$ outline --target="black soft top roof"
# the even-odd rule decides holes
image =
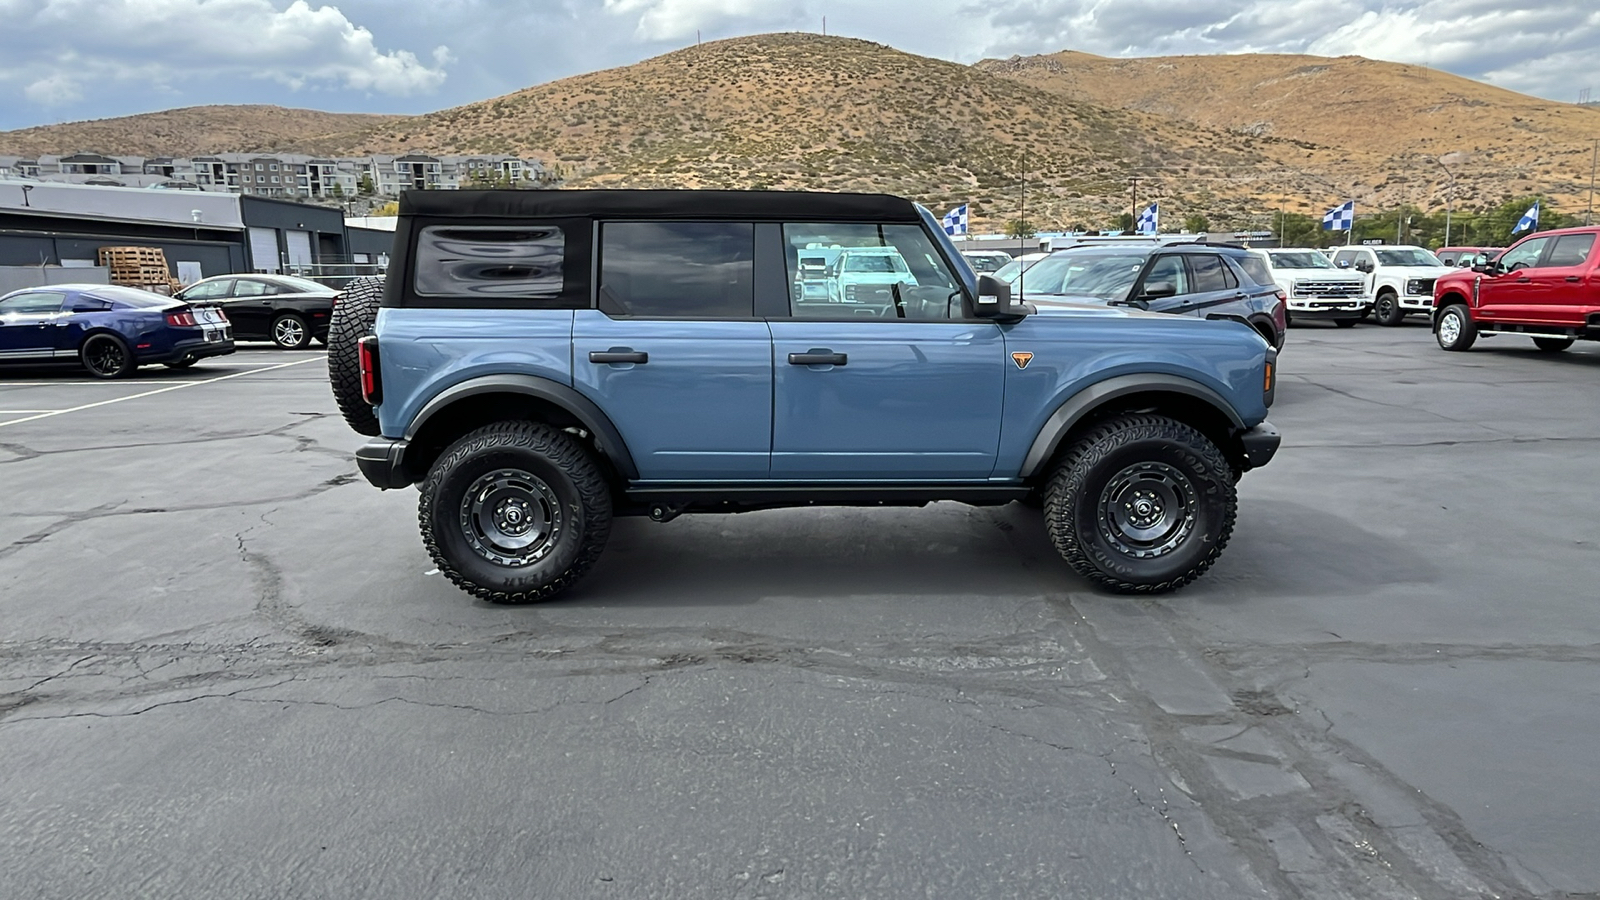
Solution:
[[[914,203],[903,198],[881,194],[759,191],[691,190],[463,190],[455,191],[408,191],[400,194],[399,215],[450,218],[542,218],[579,217],[671,219],[735,219],[744,220],[916,222],[920,220]]]

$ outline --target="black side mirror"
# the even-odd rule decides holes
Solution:
[[[1168,281],[1154,281],[1146,284],[1141,295],[1142,298],[1157,299],[1175,296],[1178,290],[1174,282]]]
[[[975,303],[974,312],[976,316],[1003,322],[1015,322],[1026,316],[1030,310],[1026,306],[1014,302],[1010,285],[991,275],[981,275],[978,279],[978,296]]]

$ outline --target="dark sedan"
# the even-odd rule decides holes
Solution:
[[[232,332],[225,314],[213,306],[201,306],[135,288],[92,284],[70,284],[24,289],[0,297],[0,364],[44,365],[65,363],[82,365],[93,377],[110,379],[126,376],[140,365],[163,364],[173,368],[185,368],[204,358],[234,352]]]
[[[314,339],[326,344],[328,326],[337,291],[331,287],[298,277],[262,274],[217,276],[199,281],[185,288],[175,296],[186,301],[215,304],[225,310],[239,340],[269,340],[285,349],[303,349]]]

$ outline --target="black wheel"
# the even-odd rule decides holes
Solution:
[[[83,342],[79,351],[80,361],[92,377],[103,379],[114,379],[124,377],[136,368],[132,354],[125,341],[117,335],[106,333],[93,334]]]
[[[187,369],[195,365],[199,360],[195,357],[190,355],[176,361],[165,363],[168,368],[179,370]]]
[[[1436,340],[1441,348],[1448,351],[1464,351],[1470,349],[1477,337],[1477,327],[1472,321],[1465,305],[1458,303],[1446,307],[1440,314],[1435,328]]]
[[[1357,324],[1358,320],[1356,319],[1336,319],[1335,324],[1337,327],[1343,329],[1352,328]]]
[[[305,319],[296,313],[286,312],[278,315],[273,319],[269,330],[271,341],[281,348],[291,350],[298,350],[308,346],[311,341],[311,333]]]
[[[612,507],[608,486],[593,458],[574,436],[542,424],[527,422],[501,422],[473,431],[452,444],[434,464],[422,487],[418,514],[423,543],[443,575],[466,592],[495,603],[520,604],[550,599],[578,582],[603,552],[611,527]]]
[[[1094,426],[1073,444],[1056,468],[1046,487],[1045,518],[1050,537],[1063,557],[1081,576],[1120,593],[1158,593],[1177,589],[1205,573],[1228,542],[1236,515],[1235,477],[1231,466],[1218,448],[1195,428],[1164,416],[1141,414],[1118,417]]]
[[[1374,307],[1374,316],[1379,325],[1390,326],[1399,326],[1404,319],[1405,315],[1399,304],[1397,296],[1392,293],[1379,294]]]
[[[1533,339],[1535,345],[1540,351],[1549,352],[1561,352],[1571,347],[1576,340],[1573,339],[1547,338],[1537,337]]]
[[[375,436],[381,432],[373,409],[362,396],[358,354],[358,343],[361,338],[371,333],[383,293],[383,281],[375,277],[356,278],[344,289],[332,311],[329,328],[327,360],[331,387],[338,406],[347,424],[358,433]]]

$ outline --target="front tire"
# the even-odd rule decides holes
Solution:
[[[1094,426],[1072,445],[1053,473],[1046,487],[1045,518],[1050,537],[1065,560],[1083,577],[1118,593],[1160,593],[1177,589],[1199,577],[1215,562],[1230,538],[1237,507],[1234,470],[1218,448],[1194,427],[1164,416],[1143,414],[1118,417]]]
[[[295,313],[282,313],[275,317],[271,323],[269,335],[273,343],[284,350],[301,350],[311,343],[311,332],[304,318]]]
[[[1390,293],[1385,293],[1378,296],[1374,308],[1374,316],[1378,324],[1386,326],[1399,326],[1403,321],[1406,315],[1399,304],[1397,295]]]
[[[1465,305],[1457,303],[1447,307],[1441,312],[1435,329],[1436,339],[1441,349],[1448,351],[1465,351],[1471,348],[1477,337],[1477,328],[1468,313]]]
[[[521,604],[550,599],[578,582],[596,562],[607,543],[612,519],[611,496],[606,482],[592,456],[572,435],[543,424],[508,420],[480,428],[455,441],[436,461],[422,487],[418,515],[423,543],[443,575],[465,592],[494,603]]]
[[[1564,351],[1569,348],[1575,343],[1574,339],[1547,338],[1535,337],[1533,341],[1538,350],[1552,353]]]
[[[98,333],[90,336],[81,346],[79,352],[80,361],[91,376],[100,379],[117,379],[129,375],[136,367],[132,352],[125,341],[117,335],[106,333]]]

